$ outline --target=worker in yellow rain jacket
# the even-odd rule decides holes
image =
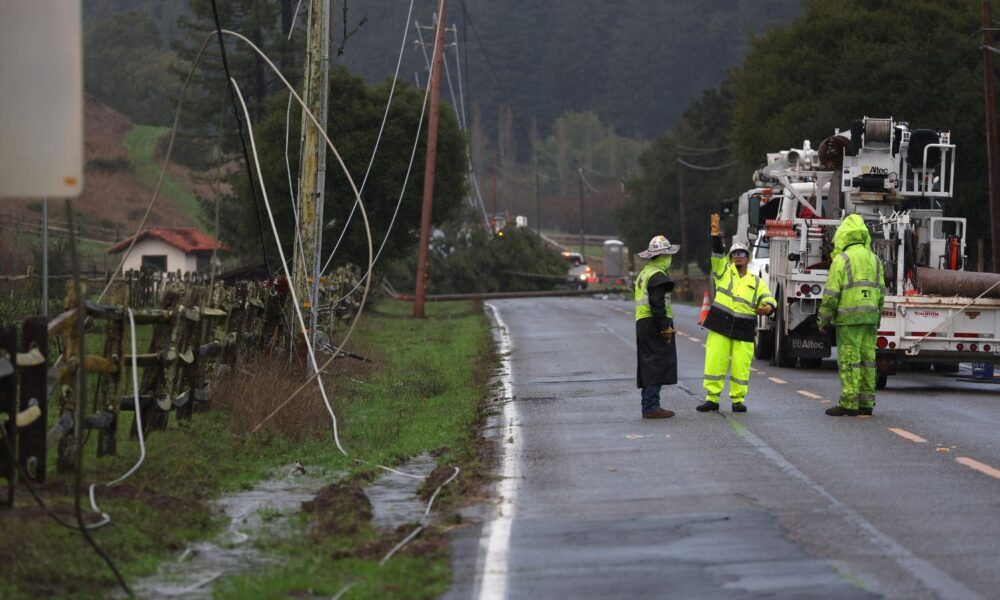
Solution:
[[[770,315],[777,304],[765,281],[755,274],[748,273],[749,249],[741,243],[734,243],[728,253],[728,261],[725,255],[718,215],[714,213],[711,217],[711,233],[713,241],[713,251],[711,259],[712,274],[715,291],[713,302],[703,324],[708,330],[703,384],[706,391],[706,401],[695,408],[700,412],[719,411],[719,399],[724,387],[727,371],[729,372],[729,393],[733,412],[746,412],[745,398],[748,391],[750,370],[758,315]]]
[[[823,299],[818,310],[817,324],[820,332],[825,332],[830,323],[835,324],[838,353],[838,367],[842,390],[838,406],[827,409],[826,414],[832,416],[872,415],[875,402],[876,364],[876,339],[884,298],[884,270],[881,260],[871,251],[871,237],[863,219],[858,214],[850,214],[838,228],[834,236],[834,248]]]

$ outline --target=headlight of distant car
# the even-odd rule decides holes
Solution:
[[[584,273],[585,274],[580,274],[579,277],[580,280],[585,280],[587,279],[587,275]]]

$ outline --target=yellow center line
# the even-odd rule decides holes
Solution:
[[[779,384],[785,384],[788,382],[778,377],[769,377],[768,379],[773,382]]]
[[[889,428],[889,432],[890,431],[903,438],[916,443],[925,443],[928,441],[920,436],[899,428]]]
[[[968,457],[956,457],[956,461],[968,467],[992,477],[1000,479],[1000,470],[975,460]]]
[[[821,400],[822,396],[813,393],[805,390],[797,390],[797,393],[811,399]]]

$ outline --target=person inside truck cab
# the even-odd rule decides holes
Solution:
[[[729,393],[733,412],[746,412],[745,398],[748,391],[750,370],[758,315],[770,315],[778,304],[763,278],[748,272],[749,250],[743,244],[733,243],[726,258],[718,215],[711,216],[711,231],[713,246],[711,262],[715,296],[703,325],[708,331],[703,384],[706,391],[706,401],[695,408],[700,412],[718,411],[727,372],[729,372]]]

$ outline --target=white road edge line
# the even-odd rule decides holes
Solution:
[[[737,434],[787,474],[813,490],[827,501],[831,509],[842,516],[847,523],[852,523],[862,530],[870,542],[880,550],[883,556],[892,560],[904,570],[942,598],[969,600],[979,600],[983,597],[928,561],[917,556],[890,536],[880,530],[862,515],[839,500],[821,485],[815,482],[782,455],[742,425],[723,414]]]
[[[502,410],[504,434],[499,442],[501,457],[501,477],[496,489],[499,499],[491,518],[484,528],[479,545],[479,553],[483,560],[481,568],[477,564],[476,585],[479,600],[504,600],[507,596],[507,589],[512,523],[517,503],[520,451],[520,433],[514,436],[514,429],[517,422],[517,409],[513,393],[510,353],[512,347],[509,331],[496,306],[486,302],[498,329],[498,343],[502,366],[501,378],[504,399]],[[507,443],[506,439],[513,439],[513,443]]]

